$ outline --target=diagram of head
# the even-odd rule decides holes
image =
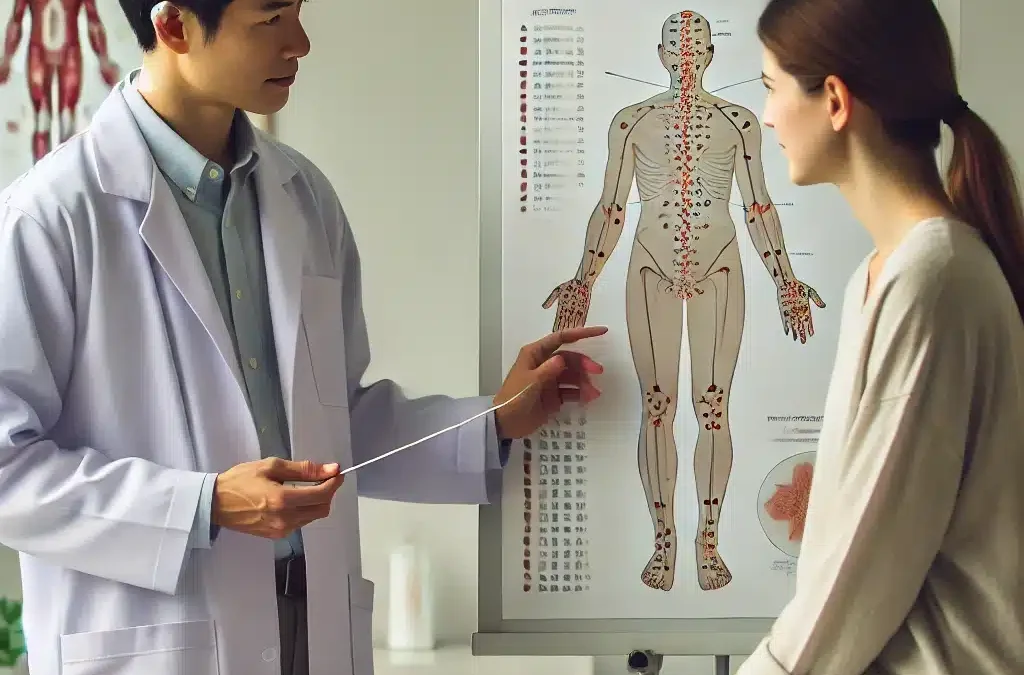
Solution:
[[[713,59],[714,47],[712,43],[710,26],[706,18],[690,9],[671,14],[663,23],[661,42],[658,47],[659,56],[664,66],[668,70],[674,81],[683,78],[694,78],[698,81]]]

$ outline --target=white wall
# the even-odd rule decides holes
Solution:
[[[477,73],[477,0],[375,0],[366,3],[314,2],[303,8],[314,49],[302,64],[293,99],[277,121],[280,136],[317,162],[336,186],[351,217],[363,258],[366,311],[375,359],[370,376],[399,378],[411,394],[438,393],[477,395],[478,364]],[[365,500],[361,503],[365,573],[379,585],[375,624],[378,638],[383,638],[387,614],[387,552],[406,532],[417,532],[429,546],[439,586],[438,631],[447,640],[466,641],[476,626],[476,508],[404,505]],[[1015,86],[1016,68],[1024,54],[1016,28],[1024,19],[1024,4],[1016,0],[964,0],[960,16],[961,80],[964,97],[996,126],[1020,164],[1024,166],[1024,128],[1015,122],[1024,108],[1024,91]],[[17,560],[6,550],[0,557],[0,595],[17,589]],[[957,0],[939,0],[955,33]]]
[[[1020,64],[1024,58],[1024,44],[1012,26],[1024,20],[1024,3],[1019,0],[963,0],[959,14],[960,32],[960,78],[962,94],[969,104],[993,125],[1012,154],[1022,182],[1024,182],[1024,129],[1020,122],[1024,106],[1024,92],[1019,85]],[[954,3],[950,0],[942,0],[952,7]]]
[[[374,357],[369,377],[391,377],[403,383],[411,396],[434,393],[466,396],[479,394],[478,320],[477,75],[477,0],[375,0],[363,3],[313,2],[302,8],[313,49],[302,62],[290,104],[277,118],[278,135],[317,162],[336,186],[350,218],[362,256],[366,314]],[[471,506],[413,505],[361,500],[364,574],[378,584],[375,625],[380,638],[387,623],[387,552],[408,532],[420,532],[429,543],[441,600],[437,622],[439,637],[466,642],[476,626],[476,508]]]

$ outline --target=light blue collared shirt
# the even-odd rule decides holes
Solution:
[[[194,241],[232,339],[245,384],[247,401],[259,434],[262,456],[290,459],[289,435],[276,357],[262,247],[255,169],[259,160],[254,141],[254,132],[244,112],[237,112],[232,129],[235,162],[230,171],[208,159],[186,142],[152,109],[135,87],[136,70],[119,86],[158,167],[167,180]],[[206,479],[192,534],[193,547],[210,548],[218,530],[211,522],[214,480]],[[301,533],[297,531],[286,539],[275,540],[275,556],[279,559],[303,553]]]

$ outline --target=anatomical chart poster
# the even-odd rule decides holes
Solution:
[[[503,12],[503,367],[511,366],[518,347],[561,325],[607,325],[609,334],[575,347],[604,363],[600,400],[584,408],[572,405],[553,423],[517,446],[505,474],[503,498],[503,618],[508,619],[612,619],[774,617],[791,597],[845,285],[871,245],[833,187],[794,187],[775,135],[761,120],[767,93],[760,79],[763,53],[754,28],[763,0],[624,1],[598,0],[551,6],[505,0]]]
[[[0,0],[0,38],[3,42],[0,54],[0,189],[5,187],[51,149],[87,126],[92,115],[115,83],[140,64],[141,52],[116,0]]]

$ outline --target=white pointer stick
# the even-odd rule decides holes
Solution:
[[[531,383],[514,396],[506,401],[477,414],[470,418],[424,437],[359,464],[340,471],[339,475],[343,475],[385,458],[389,456],[414,446],[442,434],[462,426],[480,417],[495,411],[511,403],[528,390],[534,385]]]

